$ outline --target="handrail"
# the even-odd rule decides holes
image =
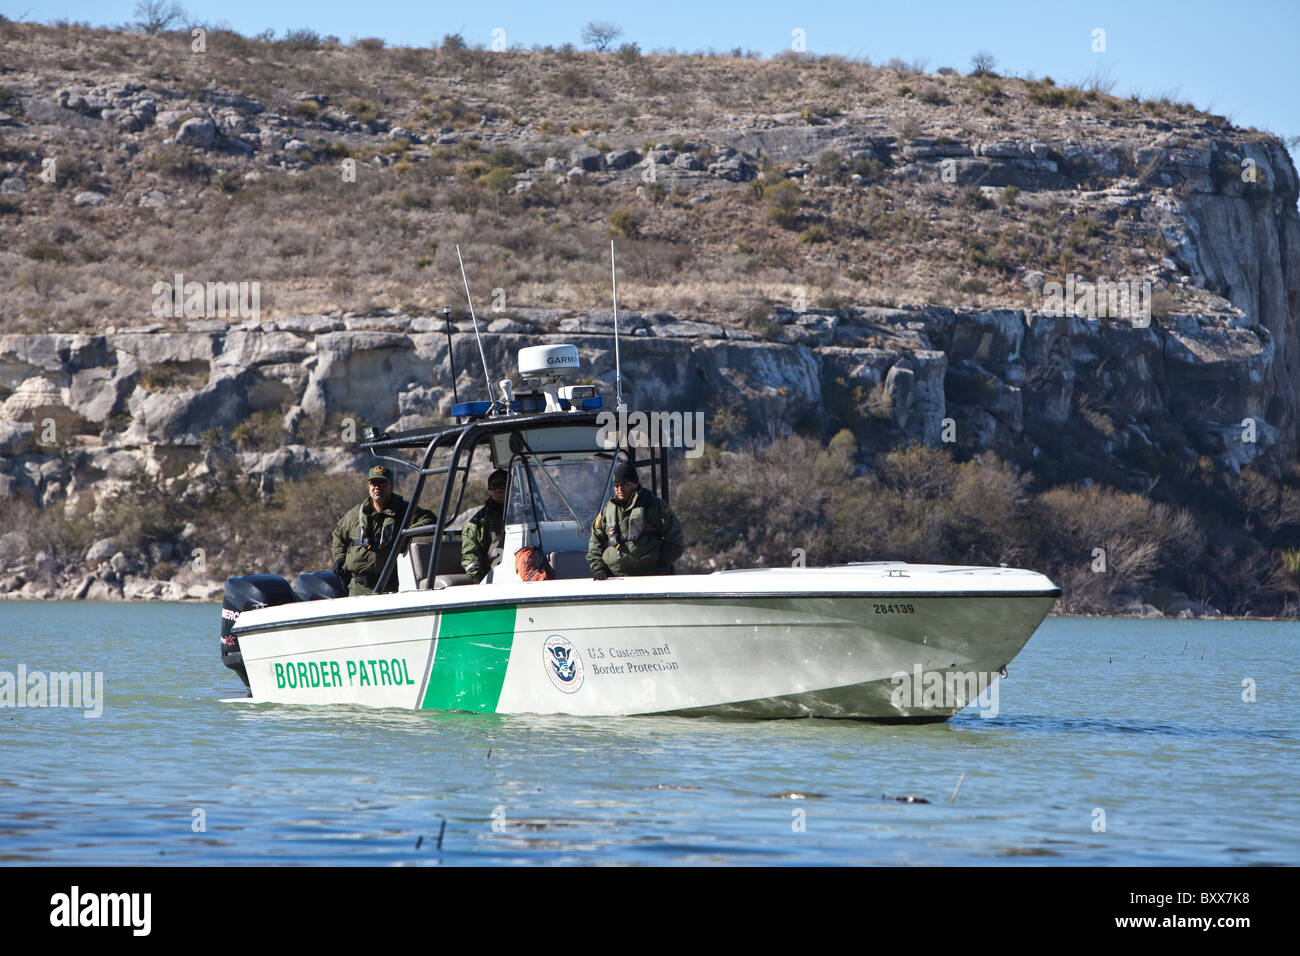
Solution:
[[[478,419],[453,425],[441,426],[431,429],[416,429],[394,434],[384,434],[358,444],[360,449],[372,451],[385,448],[420,448],[444,435],[473,427],[478,427],[494,433],[532,427],[538,424],[559,425],[595,425],[599,413],[591,410],[577,411],[552,411]]]
[[[430,461],[434,453],[447,437],[455,432],[451,429],[438,432],[428,444],[418,470],[418,477],[409,499],[394,539],[394,543],[375,583],[374,592],[381,593],[395,570],[395,566],[399,553],[398,543],[405,535],[422,491]],[[446,526],[440,513],[435,523],[438,528]]]

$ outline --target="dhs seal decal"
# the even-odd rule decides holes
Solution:
[[[583,664],[576,648],[565,637],[558,635],[551,635],[544,644],[543,663],[547,674],[554,686],[563,692],[571,694],[577,692],[582,685],[584,678]]]

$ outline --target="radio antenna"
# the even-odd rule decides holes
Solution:
[[[451,374],[453,393],[453,404],[459,404],[457,389],[457,373],[456,373],[450,316],[451,310],[445,306],[442,311],[445,323],[449,354],[449,361]]]
[[[611,271],[613,287],[614,329],[616,361],[616,408],[624,407],[621,384],[621,361],[619,347],[619,334],[617,296],[617,283],[615,263],[615,241],[611,239]]]
[[[465,269],[459,245],[457,245],[456,250],[465,287],[471,316],[485,376],[489,403],[495,404],[492,391],[490,377],[488,371],[484,352],[475,314]]]

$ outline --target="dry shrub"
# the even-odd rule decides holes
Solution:
[[[831,517],[832,559],[837,562],[859,560],[900,560],[934,563],[992,564],[1017,562],[1025,549],[1025,480],[1005,463],[989,455],[961,464],[954,462],[946,450],[913,445],[887,454],[873,475],[842,484],[833,497]]]
[[[1023,566],[1042,571],[1063,587],[1067,608],[1084,611],[1115,610],[1145,599],[1154,583],[1192,589],[1193,570],[1206,567],[1206,538],[1191,513],[1137,495],[1104,488],[1058,487],[1035,497],[1026,492],[1028,478],[990,453],[959,464],[946,449],[912,445],[883,455],[872,473],[855,477],[858,447],[846,429],[821,450],[813,440],[796,436],[778,441],[765,451],[710,452],[693,464],[674,501],[688,535],[688,555],[694,566],[789,564],[792,549],[804,548],[810,564],[824,565],[869,560],[900,560],[922,563]],[[1246,537],[1216,554],[1202,601],[1223,603],[1213,578],[1230,575],[1235,589],[1249,594],[1247,575],[1267,576],[1271,568],[1284,566]],[[1105,550],[1105,572],[1095,572],[1093,548]],[[1285,570],[1272,574],[1283,592]]]
[[[793,548],[804,548],[810,563],[824,564],[893,559],[927,562],[995,563],[1014,559],[1025,550],[1025,480],[992,456],[957,465],[946,451],[914,446],[887,454],[875,475],[854,477],[858,447],[850,431],[842,430],[822,449],[811,439],[794,436],[777,441],[765,451],[711,452],[696,463],[675,501],[691,543],[691,555],[697,565],[733,563],[747,567],[760,557],[768,564],[788,564]]]
[[[1057,487],[1037,497],[1034,509],[1039,569],[1054,576],[1064,589],[1066,606],[1078,610],[1097,610],[1136,600],[1148,589],[1156,573],[1165,566],[1192,566],[1199,558],[1205,544],[1191,516],[1133,493],[1122,493],[1100,486],[1088,487]]]
[[[80,561],[86,549],[96,538],[107,536],[97,533],[94,524],[83,516],[71,516],[62,508],[40,508],[26,497],[17,496],[4,502],[5,514],[4,532],[0,534],[0,546],[6,554],[27,556],[27,564],[40,565],[37,557],[41,551],[48,551],[60,564]]]
[[[350,508],[355,508],[365,497],[364,479],[356,472],[318,473],[301,479],[278,483],[266,503],[247,480],[227,486],[218,494],[225,507],[205,513],[209,515],[194,540],[217,542],[207,555],[214,577],[258,573],[278,573],[291,580],[299,571],[324,569],[331,564],[330,536],[338,520]]]
[[[824,484],[809,475],[808,461],[822,465],[817,441],[795,436],[779,440],[763,451],[722,452],[710,447],[704,456],[691,463],[690,475],[679,487],[672,502],[683,523],[688,543],[688,564],[697,567],[788,565],[792,549],[800,547],[812,555],[817,546],[810,538],[822,521],[822,510],[830,493]]]

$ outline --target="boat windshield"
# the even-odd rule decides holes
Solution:
[[[520,459],[513,465],[506,519],[509,524],[532,524],[534,520],[546,522],[575,522],[581,527],[589,528],[610,492],[610,482],[614,462],[610,457],[600,456],[578,459],[547,456],[542,459],[530,458],[527,465]],[[526,488],[532,488],[532,500],[524,494]]]

